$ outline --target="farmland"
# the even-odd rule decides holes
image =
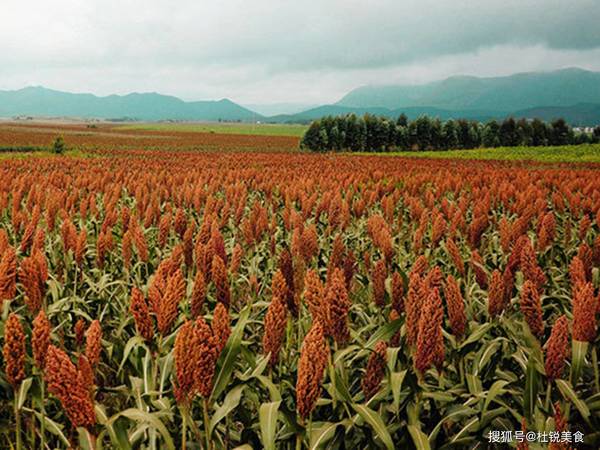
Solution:
[[[308,127],[304,125],[287,124],[256,124],[234,123],[212,123],[208,124],[182,123],[149,123],[145,124],[140,124],[124,125],[118,128],[125,130],[139,130],[162,131],[174,131],[200,133],[235,134],[273,136],[294,136],[298,137],[302,136]]]
[[[590,449],[600,443],[600,380],[598,361],[597,315],[600,311],[600,168],[592,157],[573,166],[552,158],[552,164],[506,161],[354,154],[310,154],[297,151],[299,137],[99,126],[1,123],[0,146],[49,146],[58,133],[73,150],[64,156],[50,156],[42,151],[0,160],[0,448],[187,448],[191,449],[450,448],[487,447],[491,431],[581,432]]]

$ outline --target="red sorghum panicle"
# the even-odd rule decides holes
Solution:
[[[157,314],[157,324],[159,332],[164,336],[169,332],[178,315],[178,308],[181,301],[185,294],[186,285],[181,270],[177,269],[175,273],[169,277],[164,293],[160,301],[159,310]]]
[[[217,353],[220,354],[225,346],[231,333],[231,327],[230,323],[231,321],[227,310],[222,303],[217,303],[215,309],[211,326],[212,331],[215,338]]]
[[[461,276],[465,276],[465,268],[463,258],[458,247],[452,238],[448,238],[446,242],[446,248],[451,259],[457,270]]]
[[[376,262],[373,266],[371,274],[371,280],[373,295],[373,299],[375,304],[380,308],[384,308],[386,303],[385,297],[386,291],[385,283],[387,276],[387,268],[384,260],[382,259]]]
[[[572,335],[574,340],[580,341],[591,342],[595,339],[597,328],[596,315],[597,305],[593,293],[593,288],[591,283],[578,282],[573,288],[572,308],[573,314],[573,326]]]
[[[202,313],[202,309],[206,298],[206,284],[203,272],[198,270],[195,275],[190,307],[191,313],[192,318],[196,318]]]
[[[464,334],[466,326],[466,319],[464,302],[458,283],[452,275],[448,275],[444,289],[444,293],[450,324],[453,334],[460,339]]]
[[[48,386],[48,391],[59,399],[64,410],[74,427],[83,427],[89,430],[93,427],[96,421],[93,401],[90,395],[89,386],[85,385],[84,378],[71,361],[66,353],[52,345],[48,346],[48,352],[46,360],[45,379]]]
[[[409,282],[409,287],[405,304],[406,317],[407,339],[410,346],[416,344],[420,317],[423,303],[424,303],[427,295],[426,287],[423,280],[419,274],[415,272],[411,276]]]
[[[51,328],[50,323],[44,311],[40,310],[33,322],[32,338],[31,339],[32,351],[35,363],[38,368],[43,370],[45,366],[46,355],[48,347],[50,343],[50,338]]]
[[[442,332],[443,314],[443,306],[437,288],[430,291],[422,308],[423,310],[419,321],[415,359],[415,367],[421,375],[434,364],[439,370],[443,363],[445,356],[444,344]]]
[[[536,337],[541,338],[544,332],[544,328],[540,295],[533,280],[527,280],[523,285],[520,298],[520,308],[531,331]]]
[[[338,344],[344,344],[350,337],[348,326],[348,315],[351,305],[347,292],[343,272],[339,269],[335,269],[329,283],[326,288],[326,299],[328,306],[331,331],[332,336]]]
[[[413,265],[411,270],[410,275],[417,274],[423,277],[426,273],[429,266],[428,260],[427,259],[425,255],[421,255],[416,259],[414,264]]]
[[[16,295],[17,258],[14,248],[9,246],[3,253],[0,262],[0,309],[4,300],[12,300]]]
[[[227,269],[222,258],[214,254],[211,267],[211,276],[216,288],[216,296],[218,301],[224,304],[226,308],[229,308],[230,302],[230,289]]]
[[[555,237],[556,223],[555,217],[553,213],[549,212],[543,217],[539,232],[537,245],[539,250],[544,250],[551,244]]]
[[[178,404],[188,404],[194,393],[194,380],[195,360],[196,356],[192,352],[195,350],[193,346],[194,340],[194,322],[188,320],[178,329],[174,346],[175,380],[174,393]]]
[[[580,246],[578,250],[577,256],[581,261],[583,265],[585,276],[587,281],[591,281],[592,276],[593,260],[593,254],[592,250],[589,245],[584,241]]]
[[[98,320],[93,320],[87,330],[86,335],[86,341],[85,354],[92,367],[96,367],[100,360],[102,345],[102,331],[100,323]]]
[[[392,273],[391,284],[391,292],[392,290],[391,301],[392,309],[396,310],[399,314],[404,311],[404,282],[402,277],[399,272],[396,271]]]
[[[85,339],[86,323],[84,319],[83,318],[79,318],[75,324],[74,327],[74,331],[76,346],[80,348],[83,344]]]
[[[561,436],[560,442],[550,442],[548,448],[550,450],[571,450],[573,449],[568,442],[562,442],[563,433],[568,432],[568,424],[565,418],[562,413],[561,407],[559,402],[555,402],[553,406],[554,406],[554,426],[555,432]]]
[[[545,345],[545,367],[546,375],[550,381],[563,377],[562,376],[566,362],[570,355],[569,334],[569,323],[566,316],[562,314],[556,321],[552,329],[550,336]]]
[[[238,273],[241,263],[243,255],[243,251],[242,247],[238,242],[234,247],[233,251],[230,266],[230,272],[234,275]]]
[[[164,248],[167,242],[168,237],[170,232],[171,222],[171,214],[164,214],[161,218],[159,224],[159,235],[158,239],[160,248]]]
[[[84,354],[80,354],[78,358],[77,365],[77,369],[81,377],[84,386],[88,387],[91,397],[93,394],[95,381],[94,372],[92,367],[88,359]]]
[[[314,322],[320,321],[325,331],[329,328],[329,311],[328,304],[325,298],[325,289],[316,271],[310,268],[306,273],[304,283],[305,287],[304,292],[304,299]]]
[[[264,321],[263,350],[265,355],[270,354],[269,361],[272,366],[276,364],[278,360],[280,350],[283,340],[287,323],[287,304],[285,298],[285,281],[281,273],[278,269],[273,278],[272,286],[272,300],[268,308]]]
[[[527,239],[524,244],[521,250],[520,261],[521,270],[525,280],[530,280],[538,290],[542,289],[546,281],[546,278],[541,268],[539,267],[535,251],[529,239]]]
[[[75,261],[78,267],[82,268],[84,260],[87,247],[87,234],[85,229],[82,229],[77,236],[77,238],[74,251]]]
[[[483,289],[487,289],[488,285],[488,279],[487,274],[483,268],[485,264],[482,258],[477,250],[472,250],[470,264],[475,275],[475,279],[479,286]]]
[[[42,306],[43,301],[43,297],[45,293],[46,280],[44,278],[44,268],[40,266],[40,259],[33,255],[23,259],[19,271],[19,279],[25,291],[25,302],[31,314],[36,314]]]
[[[572,286],[573,286],[580,282],[585,283],[586,281],[586,275],[585,268],[581,259],[576,255],[572,260],[569,266],[569,274]]]
[[[134,318],[135,325],[138,333],[147,341],[151,341],[154,334],[154,329],[152,320],[147,302],[142,292],[138,288],[134,287],[131,292],[130,307],[129,309]]]
[[[296,400],[298,413],[303,420],[309,417],[321,393],[321,385],[325,368],[326,368],[329,355],[329,350],[324,335],[322,326],[319,322],[315,322],[308,333],[305,337],[301,348],[301,352],[298,367],[298,375],[296,387]]]
[[[375,346],[368,360],[366,370],[363,376],[361,384],[362,390],[366,400],[367,400],[374,396],[379,389],[382,380],[385,374],[385,370],[387,362],[387,345],[385,341],[378,341]]]
[[[492,318],[501,314],[505,307],[505,290],[503,277],[500,271],[496,269],[492,273],[488,293],[488,313]]]
[[[205,398],[209,398],[212,390],[216,361],[218,356],[216,343],[212,331],[202,317],[198,317],[195,322],[194,333],[194,340],[192,348],[196,356],[195,358],[194,381],[195,388],[199,394]]]
[[[10,313],[4,327],[4,342],[3,353],[5,368],[6,379],[16,390],[21,382],[26,376],[25,371],[26,343],[25,336],[19,317],[14,313]]]
[[[280,254],[278,267],[284,277],[287,288],[285,299],[287,303],[288,310],[294,318],[298,316],[298,306],[295,299],[294,270],[291,253],[286,248]]]

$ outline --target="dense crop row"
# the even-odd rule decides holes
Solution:
[[[115,157],[6,160],[0,166],[0,282],[2,354],[0,369],[0,446],[30,448],[80,446],[84,448],[324,448],[443,448],[485,445],[492,430],[582,431],[589,446],[598,447],[600,419],[600,384],[596,327],[600,254],[600,184],[597,167],[531,169],[523,164],[294,154],[150,152],[129,151]]]

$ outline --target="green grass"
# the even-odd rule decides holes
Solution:
[[[162,131],[188,132],[205,133],[210,132],[224,134],[238,134],[251,135],[274,136],[290,136],[301,137],[307,129],[306,125],[286,124],[260,124],[238,123],[144,123],[119,126],[118,129],[125,130],[139,130]]]
[[[425,158],[456,159],[497,160],[525,160],[554,163],[563,162],[596,163],[600,163],[600,144],[585,144],[587,145],[567,146],[541,147],[513,147],[485,148],[465,150],[433,151],[409,151],[382,153],[361,152],[361,154],[371,155],[394,156]]]

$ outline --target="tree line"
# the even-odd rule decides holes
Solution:
[[[573,145],[600,142],[600,125],[589,132],[575,130],[561,118],[548,123],[538,119],[528,120],[509,117],[501,121],[491,120],[484,124],[477,121],[461,119],[443,121],[425,116],[409,121],[406,115],[402,114],[395,121],[389,118],[367,114],[361,117],[353,114],[343,116],[327,116],[312,122],[301,140],[301,147],[314,151],[329,151],[333,150],[378,152],[401,150],[414,150],[419,151],[432,150],[467,149],[482,147],[548,146],[561,145]]]

